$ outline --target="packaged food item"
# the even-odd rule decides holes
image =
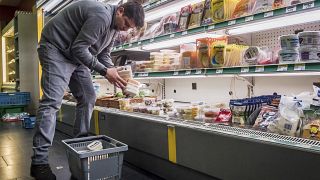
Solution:
[[[277,119],[279,114],[278,112],[278,108],[271,106],[263,106],[261,109],[259,114],[253,126],[253,128],[263,131],[267,131],[269,124],[274,123],[276,119]]]
[[[122,67],[121,67],[118,69],[118,73],[120,77],[127,81],[128,81],[128,80],[133,78],[132,71],[132,70],[131,66],[124,66]]]
[[[297,131],[299,135],[300,134],[299,130],[301,123],[300,119],[303,113],[301,107],[300,101],[297,99],[293,97],[282,96],[279,108],[279,118],[277,118],[274,122],[269,124],[268,128],[268,132],[271,132],[286,135],[293,136],[297,136]]]
[[[253,14],[261,13],[264,12],[272,10],[272,4],[273,0],[256,0],[253,10]]]
[[[212,24],[213,22],[211,7],[211,0],[205,0],[204,7],[204,9],[201,22],[202,22],[201,25],[205,25]]]
[[[298,35],[294,34],[289,34],[291,35],[284,35],[279,37],[280,41],[281,49],[288,49],[292,50],[290,49],[297,50],[295,49],[299,48],[300,44],[299,43],[299,39]]]
[[[200,3],[193,4],[192,7],[192,13],[191,13],[189,22],[188,29],[195,28],[195,27],[199,27],[201,24],[201,20],[204,8],[204,2],[198,2]]]
[[[191,5],[187,5],[189,6],[186,6],[182,8],[181,7],[180,15],[179,19],[178,26],[179,31],[183,31],[187,29],[188,27],[189,22],[191,13],[192,13],[192,9]]]
[[[174,13],[163,17],[160,21],[160,22],[154,24],[149,28],[148,28],[144,31],[144,35],[139,39],[141,40],[148,39],[159,36],[163,34],[173,32],[177,30],[173,28],[177,25],[174,24],[177,24],[177,15],[178,14]]]
[[[231,119],[232,115],[232,111],[231,113],[230,109],[221,109],[217,117],[214,121],[216,123],[228,125],[231,123],[232,117]]]
[[[191,120],[193,119],[192,112],[192,108],[189,106],[179,106],[181,107],[176,107],[177,113],[178,118],[181,118],[187,120]]]
[[[226,51],[224,61],[224,66],[228,67],[239,66],[241,65],[244,60],[243,59],[245,51],[248,47],[246,46],[234,44],[228,44],[230,45],[226,45]]]
[[[264,47],[251,46],[247,48],[244,53],[244,63],[242,64],[249,65],[254,65],[261,64],[259,65],[270,64],[274,64],[272,58],[272,52],[269,48],[265,47]]]
[[[134,72],[147,72],[152,70],[154,65],[154,61],[150,60],[151,61],[134,61],[133,66]]]
[[[256,1],[257,0],[241,0],[239,1],[238,1],[232,15],[232,18],[237,18],[250,15],[251,13],[252,15],[252,10]]]
[[[226,20],[227,18],[226,13],[225,15],[226,8],[226,4],[225,0],[211,0],[211,9],[212,19],[214,23],[220,22]]]
[[[166,17],[163,22],[164,34],[172,33],[176,31],[178,27],[177,14],[175,13],[173,14],[172,14]]]
[[[298,35],[301,48],[302,47],[306,46],[307,47],[316,48],[320,48],[320,31],[307,31],[303,32],[300,32]]]
[[[184,44],[180,45],[181,61],[181,68],[184,69],[197,68],[198,63],[197,61],[196,48],[196,44],[194,43],[187,43],[189,44]]]
[[[197,48],[197,55],[198,61],[201,67],[206,68],[217,66],[222,66],[224,62],[224,56],[225,52],[224,48],[227,43],[227,39],[226,37],[223,37],[219,38],[206,38],[198,39],[196,40]]]
[[[127,82],[127,84],[124,90],[124,93],[128,95],[129,96],[133,97],[138,95],[139,94],[139,90],[140,82],[133,79],[129,79]]]
[[[200,109],[198,104],[196,103],[192,103],[191,108],[191,116],[192,118],[190,119],[194,120],[195,120],[195,119],[199,114],[199,109]]]
[[[210,59],[212,60],[210,61],[211,67],[218,66],[219,66],[223,65],[225,61],[226,47],[224,44],[220,44],[213,46],[212,54]]]
[[[300,60],[303,62],[320,62],[320,48],[301,47],[300,49],[299,47],[299,51],[298,54],[299,52]]]
[[[318,140],[319,142],[320,138],[320,119],[315,120],[310,121],[305,125],[304,125],[302,133],[302,137],[305,138],[314,140]]]
[[[230,108],[232,112],[232,123],[237,125],[244,126],[245,124],[245,116],[246,104],[243,102],[237,101],[239,102],[235,102],[230,104]]]
[[[281,8],[286,6],[286,0],[274,0],[272,6],[273,9],[276,9]]]
[[[298,50],[290,49],[283,49],[285,50],[280,50],[279,53],[279,63],[281,64],[290,63],[294,63],[299,62],[299,52]]]

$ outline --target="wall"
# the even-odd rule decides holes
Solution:
[[[36,2],[35,0],[22,0],[18,7],[19,10],[24,11],[32,11],[32,9]]]
[[[248,90],[247,89],[247,85],[244,81],[236,80],[234,88],[232,88],[232,78],[220,77],[214,77],[210,78],[178,79],[180,80],[172,79],[167,79],[165,85],[166,83],[166,98],[172,98],[178,101],[184,101],[188,102],[197,101],[202,101],[213,104],[218,103],[228,103],[230,99],[235,98],[243,98],[247,97]],[[320,82],[320,77],[318,76],[301,77],[297,76],[290,77],[254,77],[254,95],[267,95],[272,94],[277,91],[278,94],[287,95],[298,94],[304,91],[313,91],[312,86],[312,82]],[[192,90],[191,84],[195,82],[197,83],[197,90]],[[233,96],[229,95],[229,90],[233,90]],[[176,93],[173,91],[176,90]]]

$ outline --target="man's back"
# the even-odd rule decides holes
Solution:
[[[93,55],[97,55],[100,51],[108,45],[113,37],[115,30],[111,28],[113,16],[115,11],[115,6],[107,5],[99,2],[93,1],[87,0],[89,1],[80,1],[72,3],[51,19],[45,26],[42,32],[41,42],[48,42],[52,44],[60,50],[67,58],[72,59],[72,53],[70,52],[73,45],[75,39],[91,40],[95,44],[91,44],[90,51]],[[83,24],[87,24],[90,29],[83,29]],[[79,36],[79,31],[88,31],[80,35]],[[96,32],[91,30],[98,29],[103,32]],[[91,36],[94,37],[98,35],[99,39],[92,39]]]

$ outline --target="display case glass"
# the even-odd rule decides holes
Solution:
[[[9,29],[2,34],[2,54],[3,80],[4,83],[15,83],[16,79],[16,67],[14,39],[14,28],[12,25]]]

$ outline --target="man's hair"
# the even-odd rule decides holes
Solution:
[[[136,26],[136,27],[140,28],[144,26],[144,22],[145,16],[143,8],[141,4],[137,2],[128,2],[118,6],[124,8],[124,15],[128,17],[128,18],[133,20]]]

